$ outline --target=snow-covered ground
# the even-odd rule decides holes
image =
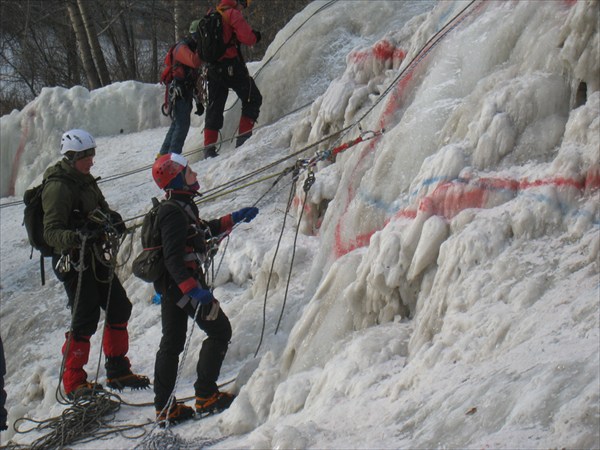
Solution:
[[[193,449],[207,439],[223,438],[213,448],[600,448],[599,274],[600,98],[599,1],[361,1],[313,2],[279,34],[262,62],[250,66],[265,99],[258,130],[240,150],[225,142],[217,159],[199,160],[203,118],[195,117],[185,147],[204,192],[287,157],[283,162],[240,183],[255,181],[359,137],[361,130],[385,132],[338,153],[335,162],[321,161],[314,165],[315,182],[305,199],[303,184],[309,170],[303,169],[275,260],[291,185],[291,174],[273,186],[274,177],[200,204],[202,217],[213,218],[259,201],[260,214],[253,222],[234,229],[215,280],[215,291],[235,330],[220,378],[238,397],[226,413],[170,429]],[[94,169],[108,202],[135,226],[159,193],[149,170],[169,124],[159,113],[163,87],[126,81],[97,90],[49,88],[23,110],[1,117],[1,286],[0,331],[6,352],[9,431],[0,434],[0,444],[30,445],[45,433],[15,434],[11,425],[21,417],[42,420],[59,415],[65,407],[56,401],[63,338],[70,321],[65,294],[47,266],[47,285],[41,287],[37,254],[32,259],[22,223],[22,192],[59,158],[59,137],[67,128],[85,128],[97,137],[98,147]],[[151,302],[152,287],[131,275],[129,255],[140,250],[139,231],[122,246],[118,272],[135,308],[129,326],[133,369],[151,377],[160,335],[160,308]],[[204,333],[196,329],[179,379],[177,397],[192,396],[196,358]],[[96,449],[144,447],[144,438],[133,432],[68,447]],[[155,419],[153,406],[121,406],[114,425],[141,424]],[[99,330],[93,338],[88,373],[104,382]],[[232,95],[224,138],[234,135],[239,109]],[[152,402],[152,391],[123,392],[127,403]],[[161,430],[148,424],[145,436],[160,436]],[[313,147],[309,145],[331,135],[331,139]]]

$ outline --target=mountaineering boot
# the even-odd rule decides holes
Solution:
[[[219,155],[216,150],[216,145],[213,145],[218,141],[219,135],[219,131],[217,130],[209,129],[205,128],[204,133],[204,151],[204,159],[213,158]]]
[[[107,378],[107,387],[117,390],[121,391],[126,387],[130,388],[134,390],[143,389],[148,389],[150,382],[149,378],[143,375],[134,374],[130,372],[131,373],[120,376],[111,378]]]
[[[195,408],[197,413],[203,415],[208,415],[218,413],[228,408],[236,397],[232,394],[223,392],[217,392],[208,397],[195,396]]]
[[[86,381],[85,382],[76,387],[75,389],[67,393],[67,397],[71,400],[75,400],[77,399],[93,397],[97,393],[103,391],[103,385]]]
[[[144,389],[148,388],[150,381],[148,377],[142,375],[134,374],[130,368],[130,363],[127,357],[123,356],[119,356],[115,357],[107,357],[105,365],[107,376],[107,387],[121,391],[126,387],[133,389]]]
[[[250,131],[245,134],[241,135],[238,135],[236,138],[236,143],[235,147],[237,148],[243,145],[252,135],[252,131]]]
[[[244,144],[252,135],[252,130],[254,126],[254,120],[246,116],[241,116],[238,129],[239,133],[236,139],[236,143],[235,147],[237,148]]]
[[[174,399],[173,404],[168,412],[160,410],[156,410],[157,421],[160,422],[160,426],[164,427],[167,420],[171,424],[176,424],[193,418],[195,414],[193,408],[189,407],[182,403],[177,403],[177,399]]]
[[[127,356],[125,356],[129,348],[129,340],[127,328],[127,322],[115,324],[107,324],[105,330],[103,338],[103,349],[106,356],[105,366],[107,377],[107,386],[112,389],[116,389],[121,390],[126,387],[134,389],[144,389],[148,387],[150,383],[148,377],[141,375],[134,374],[130,369],[131,365]]]
[[[218,155],[216,148],[214,145],[210,145],[212,146],[205,147],[203,151],[205,159],[217,157]]]

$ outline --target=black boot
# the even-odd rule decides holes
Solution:
[[[252,135],[252,131],[247,132],[247,133],[237,136],[236,141],[236,148],[237,148],[244,144]]]
[[[147,389],[150,383],[149,378],[145,376],[132,373],[129,360],[126,356],[120,356],[116,357],[107,357],[105,365],[107,376],[107,387],[113,389],[122,390],[126,387],[133,389]]]
[[[216,148],[214,145],[210,145],[210,146],[204,148],[204,157],[205,159],[217,157],[218,155]]]

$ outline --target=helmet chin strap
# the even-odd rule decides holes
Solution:
[[[198,192],[199,186],[197,182],[193,184],[195,185],[189,186],[190,185],[182,187],[184,188],[174,189],[167,189],[165,190],[166,194],[166,198],[168,199],[170,198],[172,194],[184,194],[192,196],[198,196],[202,195]]]

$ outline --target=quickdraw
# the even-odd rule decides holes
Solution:
[[[375,138],[382,135],[386,131],[383,129],[376,131],[364,131],[359,127],[361,134],[357,138],[351,141],[344,143],[333,149],[328,151],[322,152],[322,159],[332,159],[340,153],[358,144]]]
[[[176,84],[178,83],[174,80],[169,83],[165,90],[165,97],[163,105],[161,107],[161,111],[163,115],[169,117],[173,120],[173,107],[175,103],[176,99],[182,95],[181,87]]]
[[[382,135],[386,131],[383,129],[376,131],[364,131],[359,127],[361,133],[358,137],[351,141],[343,143],[335,148],[315,153],[313,157],[309,159],[304,159],[298,160],[297,164],[302,168],[306,168],[315,166],[317,162],[325,160],[333,160],[340,153],[360,143],[368,141]]]

